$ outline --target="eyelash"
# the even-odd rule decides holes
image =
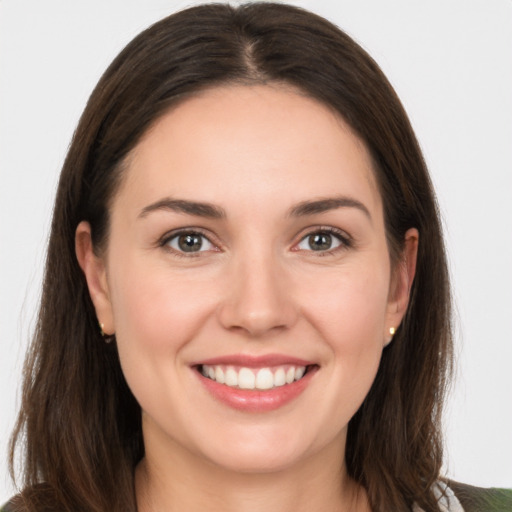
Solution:
[[[305,252],[309,252],[318,257],[322,257],[329,256],[348,249],[352,248],[354,244],[352,238],[345,232],[330,226],[322,226],[313,228],[301,237],[298,243],[294,245],[293,251],[297,252],[301,251]],[[217,249],[215,252],[219,252],[218,245],[211,241],[210,237],[205,234],[201,229],[195,228],[184,228],[165,234],[158,242],[158,246],[173,254],[173,256],[186,258],[199,257],[201,253],[208,252],[208,250],[187,252],[174,249],[169,244],[172,240],[184,235],[199,236],[206,240]],[[313,235],[329,235],[334,237],[340,242],[339,246],[323,251],[306,250],[295,248],[296,247]]]
[[[172,240],[184,235],[198,236],[208,241],[213,246],[217,248],[217,244],[211,241],[210,237],[205,234],[201,229],[195,228],[183,228],[166,234],[159,240],[158,245],[168,252],[172,253],[173,256],[185,258],[198,257],[203,253],[208,251],[204,251],[187,252],[174,249],[169,244]]]
[[[338,252],[353,248],[354,244],[353,240],[346,232],[330,226],[321,226],[312,229],[305,234],[295,246],[296,246],[314,235],[329,235],[334,237],[340,242],[339,246],[323,251],[306,250],[305,252],[308,252],[317,257],[325,257],[337,254]],[[301,251],[301,249],[293,249],[296,251]]]

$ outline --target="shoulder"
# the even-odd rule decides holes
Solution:
[[[0,507],[0,512],[28,512],[29,510],[26,505],[22,497],[18,495],[13,498],[7,503]]]
[[[15,512],[18,510],[15,504],[13,504],[14,500],[15,499],[11,500],[7,503],[2,506],[0,506],[0,512]]]
[[[512,489],[486,488],[482,488],[459,483],[458,482],[448,481],[447,484],[454,493],[462,506],[465,512],[512,512]]]
[[[51,487],[45,484],[36,484],[38,485],[26,488],[4,505],[0,507],[0,512],[56,512],[62,510],[57,504],[56,494],[53,491]]]
[[[0,512],[56,512],[57,509],[53,508],[49,508],[43,505],[40,507],[31,503],[27,503],[22,497],[17,496],[2,506],[0,506]]]
[[[19,510],[24,510],[18,505],[22,505],[19,503],[19,499],[15,497],[15,498],[12,499],[7,503],[2,506],[0,506],[0,512],[16,512]]]

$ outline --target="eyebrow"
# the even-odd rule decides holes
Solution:
[[[138,217],[143,218],[152,212],[156,211],[165,210],[213,219],[223,219],[227,217],[225,210],[217,205],[205,202],[199,202],[180,199],[164,198],[143,208]],[[303,201],[292,207],[288,212],[288,216],[295,217],[301,217],[323,213],[332,210],[340,208],[355,208],[361,211],[371,220],[371,216],[367,207],[361,202],[353,198],[342,196],[313,200]]]
[[[365,214],[371,222],[371,215],[367,207],[360,201],[350,197],[342,196],[336,196],[338,197],[327,198],[301,202],[290,209],[288,215],[294,217],[299,217],[323,213],[332,210],[340,208],[356,208]]]
[[[168,198],[164,198],[143,208],[138,218],[143,218],[153,211],[165,210],[213,219],[226,218],[225,210],[220,207],[210,203]]]

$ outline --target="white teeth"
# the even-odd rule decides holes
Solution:
[[[219,383],[224,384],[230,387],[237,387],[241,389],[254,390],[267,390],[289,384],[301,379],[304,375],[306,371],[306,366],[297,366],[287,365],[276,367],[266,367],[258,369],[253,369],[245,367],[236,368],[231,366],[213,365],[202,365],[201,370],[202,375]]]
[[[256,376],[256,380],[255,385],[256,388],[261,390],[270,389],[274,386],[274,377],[269,368],[264,368],[259,370]]]
[[[283,368],[280,368],[275,372],[274,377],[274,386],[278,387],[286,384],[286,377],[285,372]]]
[[[242,389],[255,389],[255,375],[250,369],[246,368],[241,368],[238,374],[238,386]]]
[[[232,367],[228,368],[225,374],[225,384],[229,386],[234,387],[238,386],[238,374]]]
[[[302,378],[305,372],[305,368],[303,367],[300,367],[296,368],[294,377],[296,381]]]
[[[220,366],[217,366],[215,369],[215,380],[220,383],[224,383],[225,381],[225,377],[224,372]]]

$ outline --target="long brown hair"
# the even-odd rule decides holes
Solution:
[[[398,262],[406,230],[416,226],[420,234],[417,270],[408,311],[391,344],[384,351],[378,375],[364,403],[349,424],[346,459],[349,474],[366,489],[373,511],[408,510],[414,502],[428,511],[438,510],[432,488],[439,475],[442,459],[440,416],[452,359],[449,287],[443,242],[435,196],[419,146],[399,99],[376,63],[350,37],[323,18],[296,7],[265,2],[236,6],[213,4],[194,7],[174,14],[150,27],[134,39],[111,64],[92,93],[73,138],[60,178],[51,229],[38,322],[25,368],[21,409],[11,444],[11,470],[13,474],[16,447],[24,448],[22,510],[116,511],[135,512],[133,469],[144,453],[140,408],[127,386],[120,367],[116,345],[103,342],[83,275],[75,257],[74,238],[77,224],[84,219],[91,224],[94,247],[99,250],[109,241],[109,206],[123,174],[123,161],[149,127],[175,103],[205,88],[228,83],[288,83],[337,111],[363,140],[371,154],[383,202],[387,237],[392,261]]]

